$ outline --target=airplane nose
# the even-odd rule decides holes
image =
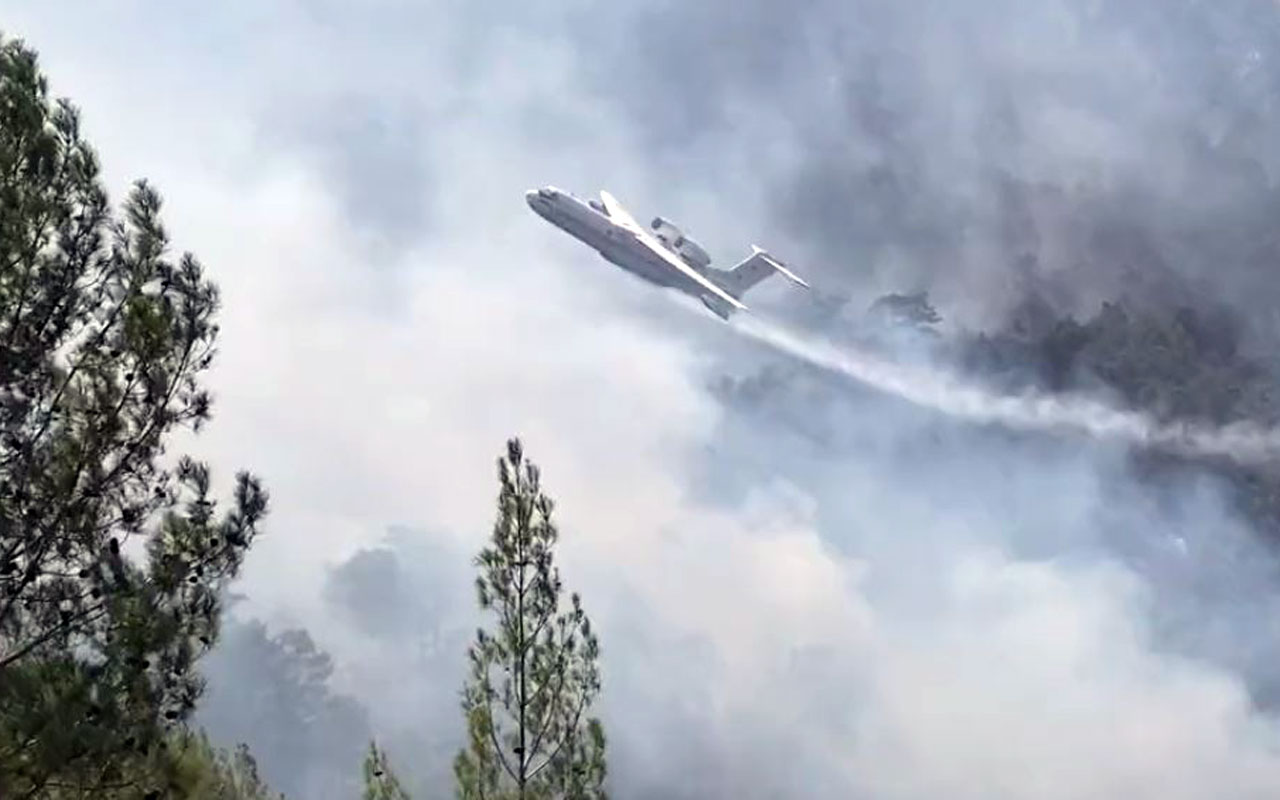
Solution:
[[[525,197],[528,205],[535,213],[545,217],[549,210],[550,205],[542,190],[534,189],[526,192]]]

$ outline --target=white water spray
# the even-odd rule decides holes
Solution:
[[[912,403],[957,418],[1025,430],[1083,433],[1095,438],[1118,440],[1176,451],[1186,455],[1221,457],[1252,465],[1280,460],[1280,431],[1245,422],[1218,428],[1187,423],[1163,425],[1142,414],[1118,410],[1088,398],[1039,394],[999,395],[942,371],[899,365],[853,349],[840,349],[830,342],[814,339],[745,313],[731,318],[732,327],[755,340],[828,371],[833,372]]]

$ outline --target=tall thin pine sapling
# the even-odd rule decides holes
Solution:
[[[469,653],[471,675],[462,695],[469,742],[454,761],[459,797],[468,800],[487,798],[605,799],[605,738],[600,721],[587,713],[602,684],[597,663],[599,647],[578,595],[572,593],[568,610],[561,610],[563,586],[552,556],[559,534],[552,519],[553,501],[541,491],[539,469],[524,457],[520,440],[512,439],[498,465],[500,488],[497,518],[489,544],[475,560],[481,572],[476,582],[480,607],[495,617],[493,630],[479,629]]]

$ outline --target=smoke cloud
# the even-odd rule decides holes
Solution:
[[[1219,427],[1192,424],[1162,425],[1143,414],[1119,410],[1087,397],[1065,397],[1027,393],[1020,396],[999,395],[955,374],[948,375],[935,364],[904,365],[864,352],[850,351],[757,317],[734,317],[734,326],[750,338],[792,356],[917,405],[979,424],[997,424],[1022,430],[1058,431],[1174,451],[1185,455],[1218,457],[1249,464],[1273,464],[1280,455],[1280,432],[1248,422]]]
[[[787,245],[828,290],[863,306],[879,293],[927,288],[960,321],[986,327],[1033,285],[1066,310],[1087,310],[1122,293],[1154,303],[1217,299],[1247,314],[1260,332],[1272,331],[1275,288],[1266,267],[1277,255],[1266,218],[1273,213],[1280,152],[1273,138],[1280,32],[1269,0],[1207,4],[1190,0],[1052,0],[1031,6],[1011,0],[759,2],[735,3],[731,14],[717,4],[648,3],[617,6],[616,20],[584,15],[579,40],[588,56],[593,97],[627,121],[650,160],[677,175],[697,169],[730,193],[741,191],[733,173],[745,167],[753,177],[747,195],[765,210],[753,234]]]
[[[848,317],[881,292],[928,289],[954,329],[992,327],[1029,286],[1069,311],[1127,292],[1148,303],[1218,300],[1245,321],[1259,349],[1274,333],[1273,233],[1278,11],[1259,2],[825,2],[484,4],[387,0],[355,7],[313,1],[211,5],[193,19],[154,1],[54,15],[42,2],[12,2],[7,23],[41,50],[55,90],[76,98],[118,198],[127,179],[146,174],[164,191],[174,244],[198,253],[224,288],[214,424],[185,447],[210,458],[221,477],[243,463],[261,472],[273,494],[272,525],[249,558],[237,615],[264,620],[266,638],[300,627],[333,661],[322,683],[379,737],[426,797],[441,793],[462,729],[456,701],[475,618],[471,562],[492,524],[495,459],[508,435],[520,434],[559,504],[563,578],[581,594],[604,646],[604,716],[615,797],[1009,798],[1272,797],[1280,781],[1275,705],[1280,640],[1276,561],[1210,474],[1190,467],[1155,486],[1132,477],[1125,442],[1164,435],[1142,421],[1075,404],[997,400],[906,366],[822,350],[819,367],[847,367],[886,395],[809,365],[809,332],[767,348],[625,276],[528,213],[522,191],[547,182],[584,192],[606,187],[636,212],[676,219],[722,263],[757,242],[791,263]],[[263,636],[228,638],[208,674],[225,730],[267,753],[297,733],[289,713],[230,720],[246,710],[226,697],[263,673]],[[821,303],[787,286],[762,285],[751,306],[803,330],[820,327]],[[307,759],[322,776],[348,742],[314,742],[264,769],[272,777]],[[1014,435],[990,421],[1120,431],[1118,437]],[[756,396],[715,390],[723,377],[783,376]]]

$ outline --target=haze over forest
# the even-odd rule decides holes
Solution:
[[[887,357],[955,369],[993,391],[1083,395],[1157,421],[1280,426],[1280,228],[1280,6],[1268,0],[909,0],[638,2],[227,2],[187,8],[152,0],[113,4],[0,3],[0,31],[37,49],[53,95],[72,98],[116,204],[140,176],[158,187],[174,249],[196,252],[222,296],[212,422],[170,448],[207,458],[224,495],[237,468],[249,467],[271,492],[271,510],[228,597],[216,648],[198,663],[209,684],[191,719],[220,748],[247,743],[268,785],[292,798],[357,798],[368,742],[376,738],[414,798],[448,795],[465,728],[458,701],[477,624],[474,559],[494,527],[495,457],[518,434],[557,506],[557,562],[600,638],[603,688],[595,705],[608,737],[608,792],[615,798],[1264,798],[1280,785],[1280,473],[1275,465],[1188,456],[1078,435],[1053,436],[948,418],[772,350],[630,278],[529,212],[522,192],[548,182],[583,195],[608,188],[643,221],[657,213],[677,223],[726,267],[761,244],[813,283],[812,293],[770,281],[753,293],[752,311],[838,348],[876,329]]]

